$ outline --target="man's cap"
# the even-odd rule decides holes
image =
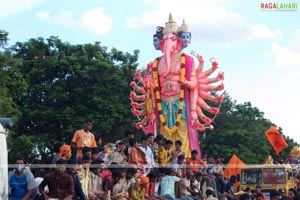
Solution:
[[[139,183],[142,184],[148,184],[149,182],[149,177],[145,176],[143,177],[141,177]]]
[[[64,145],[60,147],[60,155],[66,154],[67,153],[71,151],[71,146],[69,145]]]

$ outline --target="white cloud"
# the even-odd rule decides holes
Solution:
[[[197,35],[196,40],[206,41],[210,42],[212,41],[232,44],[232,42],[238,42],[247,40],[264,39],[276,39],[282,35],[282,31],[279,29],[270,30],[269,27],[263,24],[250,24],[244,19],[243,14],[227,9],[230,0],[214,0],[210,1],[192,0],[188,0],[185,4],[180,0],[143,0],[149,5],[157,5],[149,8],[145,6],[146,9],[138,16],[130,18],[126,22],[127,28],[140,30],[144,30],[153,33],[157,25],[163,26],[168,19],[168,14],[172,13],[174,19],[180,27],[183,18],[190,27],[193,35]]]
[[[112,25],[112,19],[107,15],[103,12],[101,8],[94,8],[96,9],[89,10],[83,13],[81,16],[77,17],[72,13],[74,12],[68,11],[66,10],[57,15],[52,15],[54,14],[49,11],[41,11],[36,14],[37,18],[43,21],[48,21],[46,22],[57,24],[63,27],[78,31],[87,30],[97,35],[98,35],[102,36],[107,34],[111,31]]]
[[[296,65],[300,65],[300,51],[299,49],[295,49],[289,48],[282,46],[275,42],[274,41],[271,45],[272,56],[273,55],[275,59],[275,67],[279,68],[291,66]]]
[[[76,28],[78,24],[78,21],[75,17],[72,12],[69,11],[65,11],[63,12],[59,15],[54,17],[54,19],[56,22],[58,24],[64,27],[75,28]]]
[[[252,33],[251,37],[253,37],[255,39],[274,39],[282,35],[282,31],[280,29],[276,29],[273,31],[270,30],[266,25],[262,24],[256,24],[254,25],[250,25],[251,31],[252,29]]]
[[[282,85],[283,85],[289,89],[293,88],[292,89],[292,90],[296,89],[297,90],[296,86],[297,88],[300,84],[300,72],[295,72],[297,73],[293,73],[292,75],[284,77],[282,81],[281,80]],[[294,87],[290,87],[293,85]]]
[[[112,20],[109,16],[105,14],[101,8],[96,8],[85,12],[82,17],[82,25],[87,28],[91,30],[96,33],[96,34],[101,36],[104,35],[108,34],[111,30],[112,26]]]
[[[36,16],[39,18],[37,19],[44,20],[49,20],[50,18],[50,11],[48,10],[46,11],[41,11],[36,14]]]
[[[36,14],[37,18],[42,21],[46,21],[50,23],[58,24],[60,26],[69,28],[74,29],[78,28],[78,26],[80,26],[79,20],[74,16],[72,12],[68,11],[63,11],[59,14],[57,15],[53,15],[50,10],[46,10],[48,11],[40,11],[37,13]]]
[[[6,18],[7,17],[18,14],[24,11],[32,9],[43,3],[44,0],[25,0],[27,1],[21,0],[1,0],[0,3],[0,21],[2,18],[2,20]]]
[[[156,0],[155,3],[156,7],[152,9],[145,9],[139,16],[133,17],[127,20],[126,25],[128,28],[135,29],[141,29],[146,30],[152,33],[155,31],[155,27],[159,25],[162,26],[167,22],[169,13],[172,13],[174,19],[179,27],[184,19],[191,29],[193,35],[197,35],[196,40],[209,41],[222,41],[227,43],[244,39],[251,33],[251,29],[245,23],[243,18],[239,13],[230,11],[225,8],[226,1],[222,0],[206,1],[194,0],[190,0],[184,4],[181,0]]]
[[[298,49],[300,45],[300,29],[296,29],[293,35],[293,48],[297,48]]]
[[[217,26],[223,23],[230,23],[231,19],[233,22],[240,20],[240,15],[236,13],[228,11],[221,5],[223,1],[209,1],[189,0],[188,3],[184,3],[180,0],[153,0],[154,5],[156,5],[156,9],[146,9],[142,12],[140,16],[135,17],[128,20],[126,24],[130,27],[133,27],[138,29],[143,28],[149,26],[153,27],[153,25],[164,25],[168,18],[169,13],[172,13],[175,21],[180,25],[181,24],[183,17],[189,25],[193,25],[210,24],[213,26]]]

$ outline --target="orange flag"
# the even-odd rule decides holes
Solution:
[[[277,155],[286,147],[288,146],[288,145],[283,137],[279,132],[277,129],[277,126],[271,126],[271,128],[265,132],[265,134],[268,140],[271,144]]]
[[[235,175],[240,174],[241,171],[241,167],[245,165],[245,164],[237,155],[233,154],[228,163],[224,171],[224,177],[229,178],[233,175]]]

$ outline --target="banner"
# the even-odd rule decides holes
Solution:
[[[268,140],[271,144],[277,155],[286,147],[288,146],[288,145],[283,137],[279,132],[277,129],[277,126],[271,126],[271,128],[265,132],[265,134]]]
[[[226,166],[225,170],[224,171],[224,177],[229,178],[233,175],[235,175],[240,174],[241,170],[241,167],[245,165],[245,164],[237,155],[233,154],[228,163]]]

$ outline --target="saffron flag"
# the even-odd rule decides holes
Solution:
[[[224,177],[229,178],[233,175],[235,175],[240,174],[241,170],[241,167],[245,165],[245,164],[237,155],[233,154],[228,163],[226,166],[225,170],[224,171]]]
[[[276,126],[271,126],[271,128],[265,132],[265,134],[268,140],[271,144],[277,155],[286,147],[288,146],[288,145],[282,135],[278,131]]]

